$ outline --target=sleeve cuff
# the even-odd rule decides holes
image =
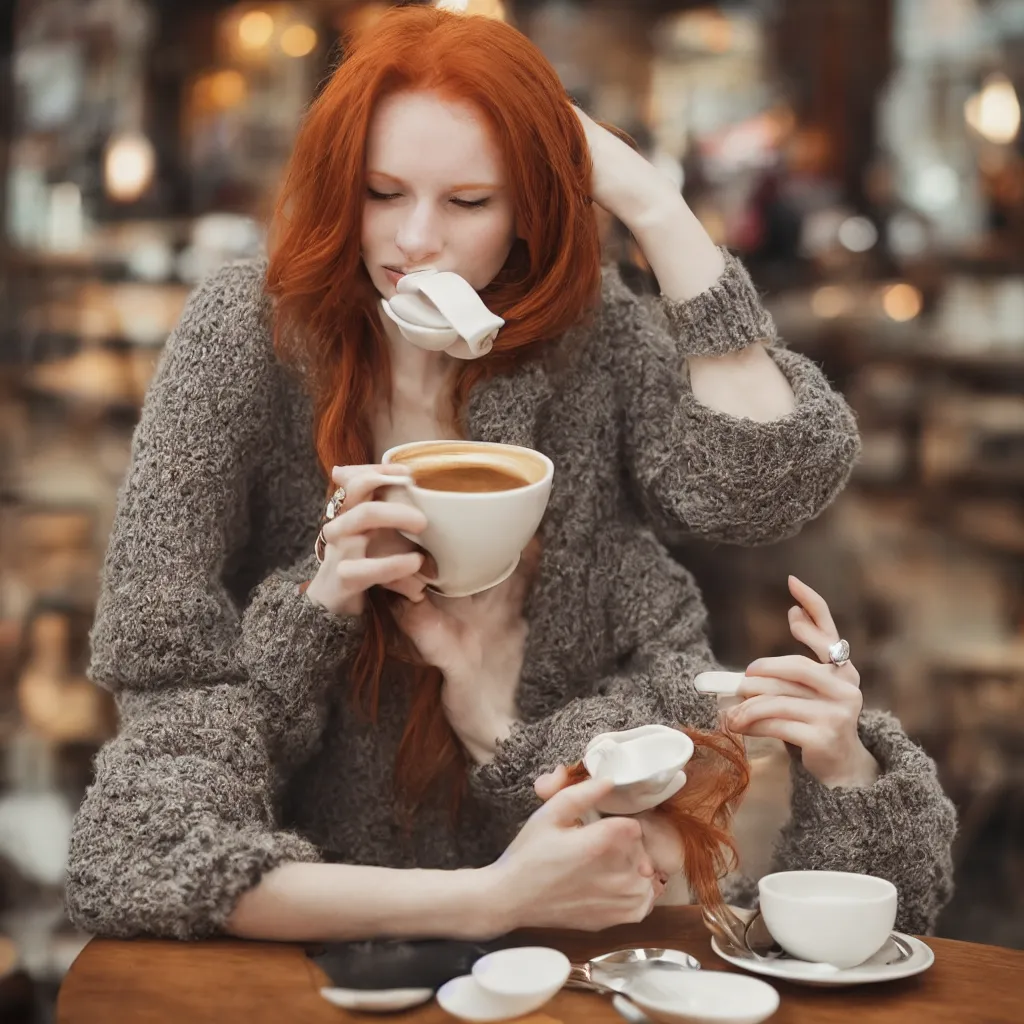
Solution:
[[[661,303],[672,334],[684,356],[719,356],[742,350],[759,341],[776,341],[776,332],[772,316],[764,306],[746,268],[736,256],[721,248],[725,264],[722,275],[709,289],[689,300],[680,302],[662,298]]]
[[[838,787],[830,789],[817,781],[795,757],[792,763],[793,781],[792,818],[802,826],[845,825],[865,827],[874,831],[891,829],[897,832],[913,827],[918,829],[932,819],[938,831],[948,826],[947,817],[956,817],[951,804],[942,792],[936,775],[934,761],[907,736],[896,719],[885,712],[865,712],[860,727],[861,740],[879,764],[880,775],[869,787]]]

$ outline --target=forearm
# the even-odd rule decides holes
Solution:
[[[259,883],[241,897],[225,925],[228,933],[240,938],[277,941],[343,941],[376,938],[405,938],[438,937],[471,940],[493,938],[506,930],[497,875],[494,868],[452,870],[395,869],[358,865],[293,863],[280,866],[263,877]]]

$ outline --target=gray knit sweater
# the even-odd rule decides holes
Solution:
[[[316,574],[312,551],[327,488],[312,447],[311,405],[300,382],[273,355],[264,262],[241,263],[222,269],[197,290],[170,338],[144,406],[108,549],[92,639],[91,677],[117,694],[121,729],[96,758],[95,778],[76,819],[67,874],[67,911],[81,929],[107,936],[203,937],[220,931],[240,895],[278,864],[321,860],[400,867],[453,868],[491,863],[537,804],[531,783],[543,770],[578,760],[593,734],[655,722],[714,727],[717,705],[690,687],[695,673],[717,666],[706,637],[705,608],[691,575],[671,558],[658,538],[669,528],[741,545],[763,544],[793,535],[834,500],[859,452],[854,418],[814,364],[777,344],[772,323],[742,266],[731,257],[717,285],[688,303],[640,302],[608,271],[600,313],[564,339],[564,359],[532,365],[476,388],[467,413],[470,437],[538,447],[557,465],[552,497],[541,531],[544,557],[524,612],[530,625],[518,701],[521,722],[488,766],[473,768],[462,820],[453,827],[444,801],[420,809],[410,834],[396,813],[391,771],[409,700],[400,684],[385,689],[376,728],[354,713],[345,682],[345,666],[360,640],[360,622],[338,619],[297,592],[296,583]],[[883,769],[871,788],[826,790],[794,762],[793,814],[776,851],[776,867],[853,870],[887,876],[900,890],[899,927],[926,932],[951,894],[950,846],[956,821],[930,760],[885,713],[864,712],[860,735]],[[733,418],[697,403],[685,378],[685,355],[738,350],[763,338],[797,396],[795,412],[769,424]]]

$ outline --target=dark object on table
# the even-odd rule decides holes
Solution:
[[[435,990],[451,979],[469,973],[476,960],[499,946],[451,940],[428,940],[406,941],[391,940],[387,941],[370,941],[320,946],[307,954],[328,976],[335,987],[362,990],[383,990],[403,988],[430,988]]]

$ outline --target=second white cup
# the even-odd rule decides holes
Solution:
[[[792,957],[811,962],[828,963],[843,969],[858,966],[881,949],[892,932],[897,914],[898,892],[891,882],[874,876],[846,872],[805,870],[773,873],[759,880],[760,911],[771,935]]]

